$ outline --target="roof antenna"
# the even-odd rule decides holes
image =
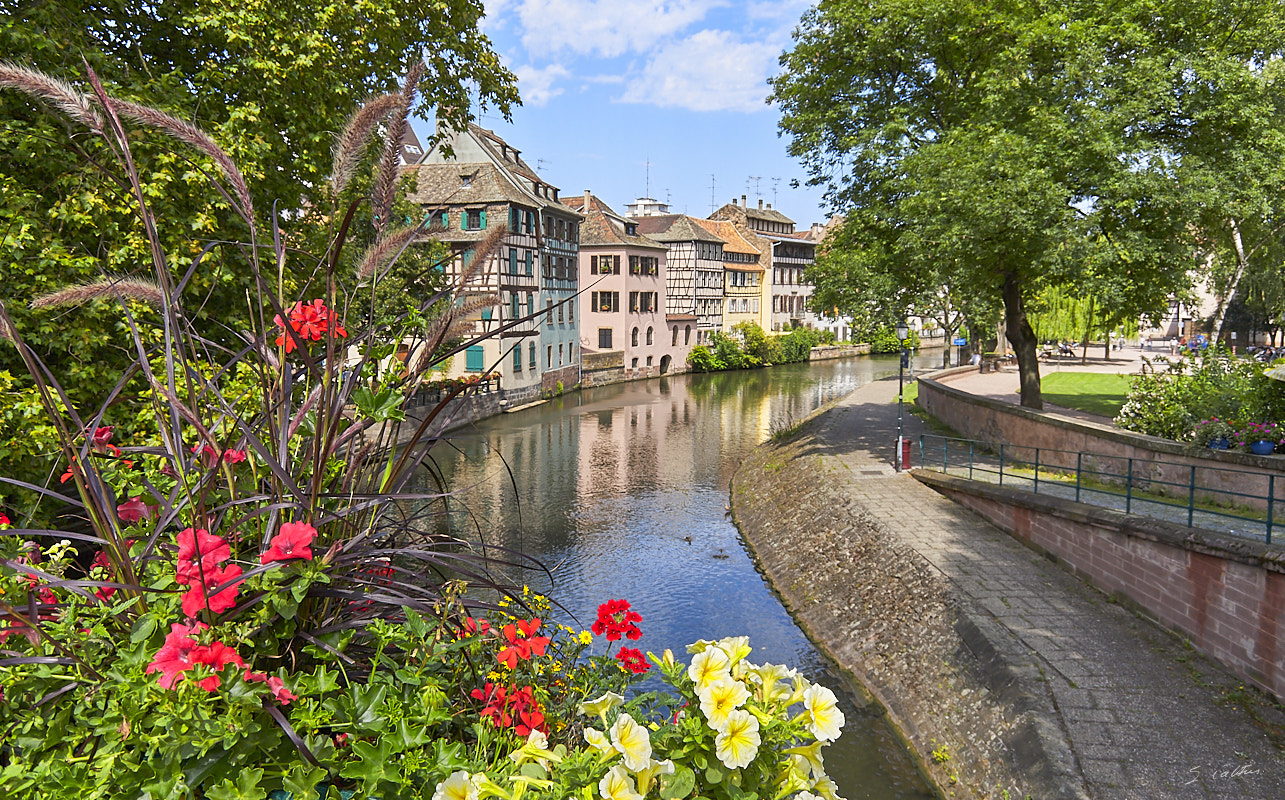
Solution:
[[[711,191],[710,212],[711,214],[716,210],[715,191],[715,175],[711,173],[710,177],[711,179]]]
[[[771,177],[772,184],[773,200],[773,206],[777,206],[777,186],[781,179],[782,178],[776,177]]]
[[[650,161],[649,163],[649,156],[645,162],[645,191],[644,196],[650,199],[650,182],[649,173]]]

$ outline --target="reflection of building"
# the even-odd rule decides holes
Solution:
[[[578,248],[580,215],[559,201],[557,188],[543,181],[522,159],[519,152],[492,132],[473,125],[447,138],[453,156],[446,158],[439,147],[404,168],[415,177],[415,189],[407,198],[423,206],[431,218],[430,233],[451,247],[455,256],[449,268],[453,278],[463,283],[464,299],[491,298],[493,303],[480,311],[477,332],[497,331],[516,321],[514,325],[468,349],[462,362],[451,366],[454,374],[496,370],[509,403],[522,403],[559,380],[567,387],[578,382],[578,339],[575,322]],[[472,264],[472,247],[499,228],[508,230],[486,264]],[[562,317],[552,325],[542,324],[541,309],[561,303]]]
[[[666,318],[667,298],[667,245],[637,234],[637,223],[620,216],[599,199],[586,192],[583,196],[568,200],[569,204],[584,215],[580,246],[580,274],[587,301],[582,303],[581,346],[585,353],[617,350],[623,353],[624,377],[629,378],[646,377],[686,370],[686,358],[691,346],[683,343],[677,320],[671,326]]]
[[[695,315],[696,331],[695,345],[707,343],[711,334],[722,329],[723,283],[723,240],[700,225],[700,221],[687,215],[643,216],[635,218],[638,232],[669,247],[666,284],[667,308],[672,314]],[[679,344],[687,347],[691,320],[675,318],[671,323],[671,331],[681,328]]]

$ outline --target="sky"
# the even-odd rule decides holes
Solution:
[[[792,32],[810,3],[793,0],[483,0],[487,14],[483,27],[507,67],[518,76],[523,105],[515,109],[511,124],[492,108],[485,111],[478,123],[500,135],[564,197],[590,190],[622,214],[626,204],[646,194],[670,205],[672,211],[701,217],[744,194],[753,206],[759,197],[794,220],[799,231],[826,218],[819,189],[807,188],[803,167],[785,151],[789,141],[777,135],[778,110],[765,102],[780,54],[790,46]],[[432,125],[422,121],[415,126],[423,135]]]

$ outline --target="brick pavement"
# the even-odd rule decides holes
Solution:
[[[1069,747],[1070,774],[1063,776],[1076,791],[1094,799],[1163,800],[1170,798],[1285,798],[1285,758],[1265,729],[1280,724],[1280,707],[1241,689],[1235,678],[1148,621],[1118,605],[1010,537],[906,475],[895,474],[890,466],[897,421],[896,381],[879,381],[860,388],[822,414],[811,426],[830,477],[841,480],[849,495],[891,535],[908,545],[954,586],[993,648],[1016,674],[1039,675],[1044,679],[1024,681],[1033,708],[1043,715],[1044,749],[1054,756]],[[907,437],[924,432],[920,419],[905,415]],[[1254,721],[1253,715],[1267,718],[1268,726]]]

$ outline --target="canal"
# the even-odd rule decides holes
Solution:
[[[682,375],[583,390],[523,411],[485,420],[451,434],[457,452],[434,449],[449,486],[458,494],[452,525],[460,537],[517,550],[546,564],[553,578],[536,569],[507,577],[550,595],[587,626],[601,601],[624,597],[643,615],[641,649],[658,653],[666,647],[685,659],[685,645],[702,638],[749,635],[753,661],[790,664],[844,697],[847,722],[842,737],[825,751],[826,768],[847,800],[908,800],[933,797],[877,706],[851,690],[794,623],[755,568],[728,513],[730,478],[742,459],[775,430],[801,420],[818,407],[868,382],[897,373],[896,356],[873,356],[716,374]],[[940,363],[940,353],[930,352],[915,364],[931,368]],[[896,431],[889,432],[890,455]]]

